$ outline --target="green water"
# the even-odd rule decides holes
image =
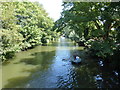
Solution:
[[[94,75],[100,74],[96,64],[94,63],[92,59],[86,57],[84,51],[84,47],[79,47],[69,40],[65,39],[61,39],[57,42],[55,42],[51,45],[47,46],[38,46],[35,48],[27,51],[23,51],[18,53],[16,53],[16,57],[8,62],[4,63],[2,67],[2,87],[5,88],[92,88],[96,87],[96,84],[94,79]],[[78,52],[80,57],[82,58],[82,64],[78,65],[72,65],[70,61],[74,52]],[[66,59],[67,60],[62,60],[62,59]]]

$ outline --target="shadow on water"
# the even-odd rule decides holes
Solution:
[[[50,64],[51,61],[49,60],[52,60],[54,55],[55,55],[55,51],[50,51],[52,52],[37,52],[30,55],[34,56],[34,58],[27,58],[20,60],[21,61],[18,63],[24,62],[22,63],[33,65],[44,65],[42,66]]]
[[[95,82],[93,77],[95,77],[93,76],[99,73],[99,72],[96,67],[97,67],[92,61],[89,57],[87,58],[84,53],[83,50],[77,50],[75,51],[80,53],[79,54],[81,57],[83,61],[82,60],[82,64],[78,65],[72,65],[70,61],[70,59],[64,60],[61,59],[64,57],[69,58],[74,51],[75,50],[71,50],[67,49],[69,50],[65,49],[67,50],[59,50],[55,53],[60,56],[55,58],[54,57],[55,61],[53,64],[51,64],[50,68],[46,69],[48,70],[44,72],[36,72],[36,75],[34,73],[33,77],[36,77],[37,74],[38,76],[38,77],[33,79],[33,80],[30,81],[28,85],[29,85],[28,88],[96,88]],[[69,52],[69,55],[67,55],[68,54]],[[88,62],[90,63],[85,63]],[[65,54],[66,52],[66,55]],[[39,76],[40,75],[42,76]]]
[[[34,56],[34,58],[25,58],[20,60],[20,61],[14,64],[25,63],[25,65],[27,65],[38,66],[35,68],[26,70],[26,69],[21,70],[21,73],[26,72],[31,74],[28,76],[15,77],[13,78],[8,79],[8,83],[4,86],[5,88],[22,87],[27,87],[23,85],[29,85],[28,89],[29,88],[49,88],[51,87],[56,88],[91,88],[95,88],[95,83],[93,77],[95,75],[98,73],[99,73],[99,71],[97,72],[96,64],[93,63],[91,59],[86,57],[84,52],[82,49],[78,50],[63,49],[59,49],[56,53],[57,53],[55,56],[55,51],[36,52],[31,54],[31,56]],[[74,51],[78,52],[83,61],[82,60],[82,64],[78,65],[72,65],[70,61],[70,59],[64,61],[62,60],[65,56],[65,58],[69,58],[73,53]],[[56,56],[58,57],[53,57]],[[66,56],[65,54],[66,52]],[[69,53],[71,54],[68,54]],[[48,71],[45,71],[46,70]]]
[[[33,58],[26,58],[22,59],[18,62],[15,62],[14,65],[16,64],[20,65],[18,64],[25,63],[26,66],[29,65],[32,67],[33,66],[38,66],[36,68],[24,69],[23,69],[19,72],[24,73],[22,72],[26,73],[30,73],[29,76],[20,76],[8,79],[7,83],[8,81],[8,83],[4,85],[4,88],[13,88],[14,87],[15,88],[24,87],[25,83],[27,83],[30,79],[31,81],[32,75],[32,74],[38,71],[43,71],[49,67],[49,66],[52,62],[51,59],[52,61],[54,57],[53,56],[55,55],[55,51],[47,51],[43,52],[36,52],[30,55],[35,57]]]
[[[18,61],[13,63],[15,64],[10,65],[10,68],[5,68],[5,70],[4,75],[5,75],[12,66],[17,67],[18,75],[11,77],[8,79],[5,80],[9,81],[3,86],[6,88],[26,87],[27,88],[98,88],[96,87],[96,83],[94,77],[95,76],[101,73],[99,68],[94,59],[88,56],[87,55],[85,52],[84,47],[78,47],[73,44],[73,43],[66,40],[62,40],[64,41],[56,43],[51,47],[52,46],[42,46],[42,48],[40,47],[37,48],[32,51],[28,51],[25,53],[29,54],[29,55],[23,58],[20,58],[20,60],[15,60]],[[82,63],[78,65],[74,65],[71,63],[71,59],[73,59],[72,55],[73,57],[74,52],[77,52],[81,59],[82,59]],[[26,73],[29,75],[22,76],[18,74],[21,73]],[[19,56],[24,55],[22,52]],[[13,73],[14,72],[9,72],[11,73]],[[24,66],[24,68],[21,67]],[[30,58],[29,56],[30,54]],[[10,74],[12,75],[14,74]],[[36,68],[33,68],[34,67]]]
[[[3,87],[7,88],[11,88],[16,87],[17,88],[21,88],[25,85],[24,84],[28,82],[29,79],[30,81],[30,77],[26,76],[22,77],[18,77],[12,78],[8,80],[8,84]]]

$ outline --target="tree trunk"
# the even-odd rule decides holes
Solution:
[[[111,27],[112,21],[113,20],[110,19],[106,20],[106,21],[104,25],[105,37],[104,35],[105,38],[106,40],[107,38],[108,40]]]

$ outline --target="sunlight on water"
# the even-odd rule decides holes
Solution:
[[[56,42],[51,45],[53,46],[38,46],[35,48],[27,51],[23,51],[18,53],[16,53],[16,57],[8,62],[3,64],[2,73],[2,81],[3,79],[2,86],[4,88],[25,88],[23,87],[30,88],[61,88],[84,87],[94,87],[94,82],[92,77],[93,72],[96,72],[96,68],[93,68],[94,66],[92,61],[92,67],[91,66],[83,65],[79,67],[79,68],[71,64],[70,60],[72,59],[71,55],[72,56],[74,52],[78,51],[78,52],[84,49],[84,47],[79,47],[69,40],[65,39],[63,39],[59,41],[61,42]],[[80,53],[80,56],[83,57],[83,53]],[[64,57],[67,60],[63,61]],[[78,76],[81,75],[81,77]]]

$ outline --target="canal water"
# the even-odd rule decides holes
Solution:
[[[2,87],[5,88],[95,88],[98,86],[97,85],[94,78],[95,75],[100,74],[100,72],[97,64],[92,61],[95,61],[91,58],[85,56],[84,47],[79,47],[69,40],[62,38],[57,42],[55,42],[51,45],[47,46],[38,46],[33,49],[27,51],[23,51],[18,53],[16,53],[16,57],[13,59],[9,60],[9,62],[4,63],[2,67]],[[78,65],[73,65],[70,61],[74,58],[72,56],[74,52],[77,52],[82,60],[82,63]]]

